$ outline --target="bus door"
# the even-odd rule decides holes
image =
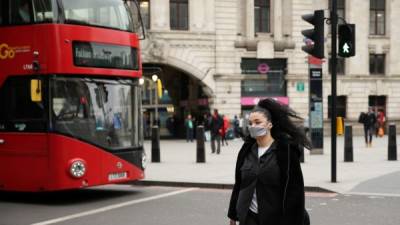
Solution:
[[[14,188],[29,188],[29,185],[35,185],[35,183],[45,183],[47,176],[48,166],[47,157],[48,153],[47,140],[47,135],[46,110],[47,104],[44,97],[44,90],[45,82],[32,76],[9,76],[0,88],[0,183],[0,187],[10,185]]]

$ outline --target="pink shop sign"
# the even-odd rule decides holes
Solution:
[[[271,98],[285,105],[288,105],[289,103],[289,98],[287,97],[242,97],[241,100],[241,105],[244,106],[251,106],[255,105],[261,100],[267,98]]]

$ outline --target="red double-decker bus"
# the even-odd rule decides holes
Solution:
[[[141,24],[139,10],[135,1],[111,0],[0,0],[0,190],[25,191],[47,191],[78,188],[136,180],[144,177],[145,157],[143,148],[140,87],[138,81],[142,74],[141,68],[139,43]]]

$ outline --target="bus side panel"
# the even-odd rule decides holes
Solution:
[[[32,74],[33,51],[35,50],[34,39],[31,38],[34,33],[34,28],[31,26],[18,26],[18,30],[13,27],[4,27],[0,28],[0,33],[3,35],[0,35],[0,66],[1,70],[0,75],[0,87],[8,75],[21,75]]]
[[[9,133],[0,133],[0,139],[4,140],[4,144],[0,145],[0,190],[27,191],[38,191],[42,190],[48,181],[48,174],[47,139],[47,134]]]
[[[84,142],[66,136],[55,134],[50,134],[49,141],[50,152],[49,156],[51,171],[51,180],[53,181],[48,188],[52,190],[69,189],[80,188],[105,184],[129,181],[143,178],[143,171],[128,162],[121,159],[101,149]],[[86,164],[86,174],[81,178],[74,178],[71,176],[69,171],[71,162],[78,159],[83,160]],[[127,172],[128,176],[126,179],[113,180],[111,183],[108,179],[110,173],[117,173],[120,172]]]

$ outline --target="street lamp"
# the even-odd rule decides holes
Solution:
[[[155,91],[155,120],[157,127],[158,125],[158,100],[157,85],[158,76],[155,74],[152,75],[152,81],[153,79],[155,86],[154,84],[155,89],[154,87]]]

